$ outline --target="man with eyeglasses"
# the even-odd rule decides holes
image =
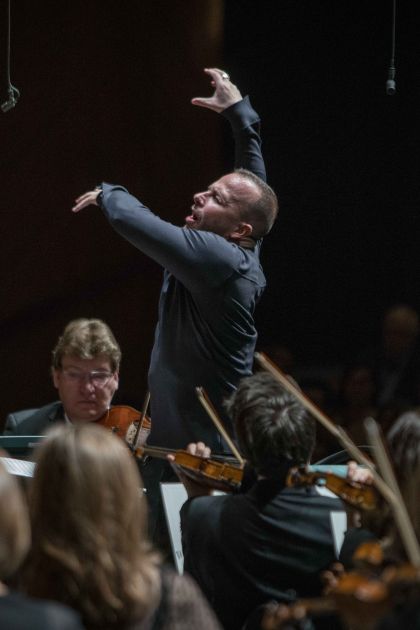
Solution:
[[[28,409],[8,414],[4,431],[4,435],[43,435],[51,425],[57,422],[95,422],[101,419],[110,407],[113,396],[118,387],[119,371],[121,356],[121,350],[111,330],[103,321],[96,319],[75,319],[66,326],[53,351],[52,376],[54,385],[58,391],[60,400],[49,404],[39,409]]]

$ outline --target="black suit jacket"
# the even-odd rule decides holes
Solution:
[[[271,480],[263,480],[256,483],[247,493],[235,495],[198,497],[188,500],[181,509],[181,521],[185,570],[195,578],[226,629],[239,630],[250,613],[258,606],[270,600],[289,602],[297,597],[308,597],[320,595],[322,588],[319,574],[335,560],[335,552],[329,512],[343,510],[341,500],[320,495],[314,487],[302,488],[279,488],[279,483]]]
[[[77,612],[57,602],[42,600],[31,599],[20,594],[12,592],[0,597],[0,627],[5,629],[24,630],[31,628],[31,630],[83,630],[83,626]]]
[[[42,435],[52,426],[58,422],[64,422],[64,412],[62,404],[59,400],[37,409],[27,409],[11,413],[7,416],[3,434],[6,435]]]

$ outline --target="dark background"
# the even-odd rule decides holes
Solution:
[[[393,98],[384,94],[391,49],[391,0],[356,1],[318,0],[206,0],[152,1],[75,0],[56,3],[12,0],[12,82],[22,93],[16,108],[0,116],[1,221],[2,225],[0,342],[2,366],[0,420],[11,410],[44,404],[56,397],[49,378],[50,352],[65,324],[76,316],[101,317],[110,325],[124,350],[119,401],[142,405],[162,270],[114,233],[95,207],[75,216],[69,212],[75,196],[103,180],[123,184],[162,217],[180,224],[189,208],[193,194],[231,168],[232,146],[227,125],[216,114],[188,105],[191,97],[211,93],[202,67],[225,67],[244,94],[249,93],[263,120],[264,149],[270,182],[280,196],[281,208],[277,224],[263,246],[263,262],[269,286],[257,313],[261,344],[282,343],[291,348],[299,364],[340,364],[356,348],[369,344],[377,332],[384,308],[401,300],[420,308],[417,286],[419,221],[419,16],[417,3],[402,3],[397,8],[397,93]],[[7,1],[0,0],[0,98],[6,101],[6,51]]]

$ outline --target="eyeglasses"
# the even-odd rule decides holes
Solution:
[[[97,388],[101,388],[105,387],[114,374],[111,372],[99,370],[93,370],[89,372],[86,372],[72,368],[62,368],[62,373],[68,382],[74,384],[79,384],[87,379],[93,386]]]

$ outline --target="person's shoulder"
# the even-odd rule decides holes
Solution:
[[[166,584],[168,603],[168,616],[164,625],[165,628],[182,628],[183,630],[196,628],[200,627],[209,630],[221,630],[221,627],[215,615],[194,579],[187,573],[180,575],[170,568],[165,567],[162,572],[162,579]]]
[[[200,531],[202,533],[211,529],[216,529],[218,524],[222,521],[222,516],[229,507],[232,502],[234,502],[233,495],[203,496],[191,498],[181,507],[181,516],[182,522],[189,533],[194,532],[196,533]]]
[[[203,256],[203,261],[217,263],[222,266],[228,266],[232,272],[236,272],[240,275],[261,284],[261,280],[265,281],[264,275],[261,266],[259,254],[260,250],[258,244],[254,247],[246,247],[234,241],[229,240],[215,233],[209,231],[193,230],[185,230],[185,236],[189,242],[190,246],[197,250],[200,250],[200,255]]]
[[[213,495],[199,496],[188,499],[186,503],[182,506],[183,510],[191,514],[200,518],[206,514],[214,514],[225,505],[233,500],[234,495],[226,494],[221,495]]]
[[[34,435],[48,427],[50,423],[59,420],[63,414],[61,401],[56,401],[39,408],[30,408],[12,412],[7,416],[5,426],[4,432],[9,434],[11,433]]]
[[[16,420],[17,423],[21,423],[36,416],[36,417],[41,416],[51,417],[51,418],[55,417],[56,412],[61,411],[62,407],[62,403],[59,401],[55,401],[45,405],[41,407],[35,408],[30,408],[16,411],[11,413]]]
[[[179,229],[188,243],[192,246],[205,248],[212,252],[220,250],[225,250],[231,252],[235,252],[235,255],[238,255],[240,250],[239,246],[216,233],[211,231],[186,228],[180,228]]]
[[[184,244],[189,251],[193,253],[193,257],[196,262],[195,271],[199,269],[203,279],[208,284],[217,286],[231,276],[243,263],[243,250],[238,245],[215,233],[210,231],[179,228],[185,241]]]
[[[280,499],[284,501],[288,505],[289,503],[296,507],[301,504],[306,506],[308,510],[319,510],[328,512],[331,510],[339,510],[344,509],[341,499],[335,494],[330,491],[323,486],[311,485],[313,486],[307,486],[284,488],[279,495]]]
[[[56,628],[60,630],[78,630],[83,628],[79,614],[72,609],[57,602],[48,601],[44,602],[44,611],[47,624],[46,628],[51,628],[51,630]]]
[[[33,630],[82,630],[83,628],[79,615],[74,611],[66,606],[52,601],[40,600],[36,600],[25,596],[19,593],[12,592],[4,596],[0,597],[0,625],[2,628],[5,621],[8,625],[3,627],[12,627],[16,630],[25,630],[30,627]],[[27,622],[30,618],[30,624]]]

